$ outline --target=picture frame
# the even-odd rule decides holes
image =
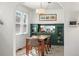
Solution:
[[[57,19],[57,14],[42,14],[40,15],[39,16],[39,20],[42,21],[56,21]]]

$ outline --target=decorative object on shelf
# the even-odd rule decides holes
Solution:
[[[59,32],[59,36],[60,35],[63,33]]]
[[[58,40],[57,43],[60,43],[60,40]]]
[[[40,32],[45,32],[46,30],[45,31],[45,26],[40,26]]]
[[[61,39],[60,35],[59,37],[58,35],[58,39]]]
[[[57,19],[57,14],[42,14],[40,15],[39,16],[39,20],[42,21],[56,21]]]
[[[77,25],[77,21],[70,21],[69,24],[72,25]]]
[[[78,25],[77,21],[75,20],[71,20],[73,21],[69,21],[69,26],[72,27],[77,27]]]

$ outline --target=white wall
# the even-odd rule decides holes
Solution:
[[[29,18],[28,23],[28,33],[26,34],[16,35],[16,50],[20,48],[21,48],[25,47],[26,41],[26,36],[29,36],[30,34],[30,24],[29,26],[30,22],[29,24],[31,17],[30,13],[31,9],[25,6],[20,3],[17,5],[17,10],[19,10],[23,12],[28,13],[28,20]]]
[[[40,21],[39,19],[39,15],[36,14],[35,9],[32,13],[32,19],[30,23],[33,24],[31,23],[42,24],[47,24],[45,23],[49,24],[60,23],[64,23],[64,12],[63,14],[64,10],[62,9],[57,9],[59,10],[53,9],[55,10],[46,10],[46,14],[57,14],[57,21]]]
[[[79,50],[78,52],[79,48],[79,26],[74,26],[76,27],[69,26],[69,21],[72,20],[77,20],[78,12],[74,11],[65,11],[65,21],[66,19],[65,24],[65,34],[64,47],[64,55],[69,56],[79,56]]]
[[[15,19],[16,13],[16,9],[20,10],[24,12],[27,12],[29,15],[29,20],[30,22],[30,9],[25,7],[26,6],[21,5],[21,3],[2,3],[1,1],[0,6],[0,18],[4,23],[3,27],[1,24],[0,27],[0,55],[3,55],[1,56],[6,55],[15,55],[16,51],[15,49],[21,48],[25,46],[25,42],[27,42],[25,40],[26,36],[30,34],[29,30],[30,31],[29,28],[28,29],[29,31],[28,32],[28,34],[16,36],[15,30],[15,26],[16,20],[15,22],[16,17]],[[29,27],[30,27],[31,26],[27,26]],[[27,23],[29,24],[29,22]],[[18,41],[18,42],[17,43],[17,41]]]
[[[4,25],[1,26],[0,24],[0,56],[8,56],[13,55],[13,49],[14,51],[13,44],[13,43],[15,39],[15,34],[14,36],[15,32],[14,33],[15,29],[14,23],[15,19],[15,15],[16,5],[18,3],[4,3],[6,2],[2,3],[1,1],[0,6],[0,20],[2,20],[4,24]]]

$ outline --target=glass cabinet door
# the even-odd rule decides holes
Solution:
[[[20,11],[16,10],[16,34],[20,33],[21,24],[21,20],[22,14]]]
[[[16,10],[16,34],[20,35],[21,34],[27,34],[28,30],[28,14],[18,10]]]
[[[22,20],[23,26],[22,31],[23,33],[27,33],[28,31],[28,14],[24,13],[23,14],[23,22]]]
[[[16,24],[16,33],[19,33],[20,31],[20,24]]]
[[[17,10],[16,13],[16,23],[20,23],[21,22],[21,18],[22,14],[21,12]]]
[[[26,32],[26,24],[24,24],[23,27],[23,32]]]

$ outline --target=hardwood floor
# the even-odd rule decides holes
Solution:
[[[45,56],[64,56],[64,46],[52,46],[52,47],[48,53],[47,55],[45,52]],[[26,49],[21,49],[23,50],[19,50],[16,54],[18,56],[26,56]]]

